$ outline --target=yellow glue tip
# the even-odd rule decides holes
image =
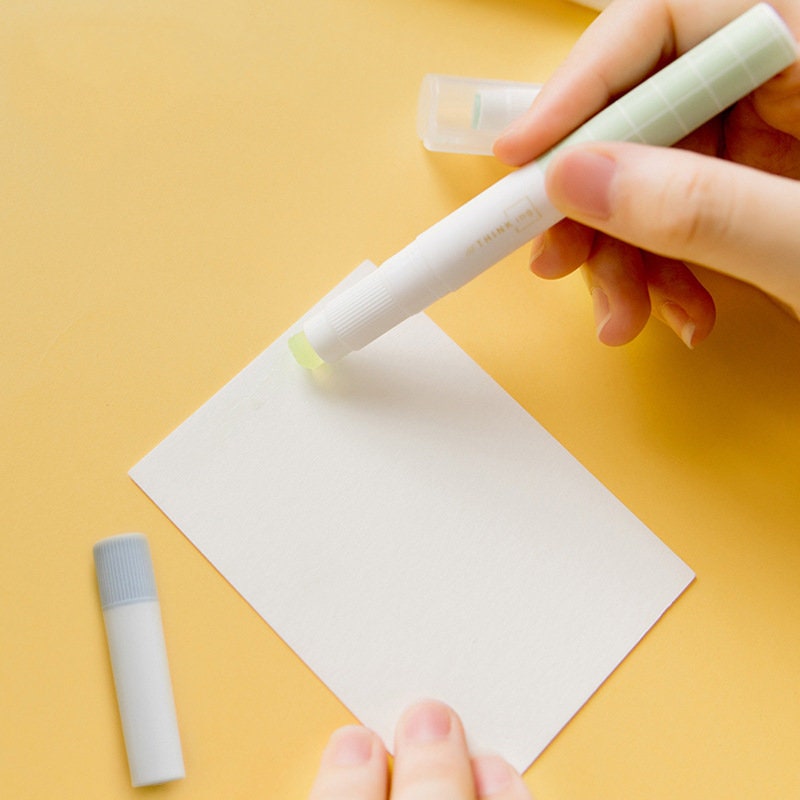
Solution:
[[[303,331],[300,331],[289,338],[288,343],[289,348],[298,364],[306,368],[311,370],[315,369],[324,363],[323,359],[319,356],[311,345]]]

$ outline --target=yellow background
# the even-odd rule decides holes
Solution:
[[[3,536],[0,551],[0,795],[9,798],[305,798],[321,749],[333,727],[353,721],[344,708],[129,480],[127,470],[365,257],[379,263],[432,223],[505,172],[490,159],[425,153],[415,136],[416,95],[424,72],[539,81],[548,76],[595,14],[561,0],[69,0],[5,0],[0,7],[0,402]],[[698,580],[561,734],[525,777],[539,799],[798,797],[800,724],[800,495],[797,464],[800,439],[800,327],[754,291],[709,278],[721,309],[714,337],[692,353],[656,322],[631,346],[609,350],[596,343],[586,290],[577,276],[551,284],[530,277],[521,251],[430,311],[433,318],[697,572]],[[130,529],[147,533],[154,554],[188,773],[186,781],[144,791],[130,788],[93,573],[91,546],[100,538]]]

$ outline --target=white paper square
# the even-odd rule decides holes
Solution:
[[[499,751],[521,771],[529,765],[693,579],[692,572],[426,316],[417,315],[359,353],[310,374],[295,363],[283,335],[131,470],[133,479],[359,719],[377,731],[390,747],[396,720],[407,703],[434,696],[452,705],[462,717],[474,747]],[[367,270],[362,266],[345,283]]]

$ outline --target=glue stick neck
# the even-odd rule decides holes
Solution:
[[[510,174],[428,229],[402,250],[383,263],[380,268],[335,298],[319,313],[306,322],[304,330],[310,344],[323,361],[335,361],[371,342],[405,319],[423,310],[440,298],[462,286],[559,220],[563,216],[548,201],[544,188],[544,173],[535,162]]]

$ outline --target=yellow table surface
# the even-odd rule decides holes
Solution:
[[[9,798],[305,798],[322,747],[333,727],[353,721],[347,711],[126,476],[126,471],[364,258],[380,263],[426,227],[506,172],[491,159],[427,153],[415,137],[415,97],[425,72],[542,81],[551,73],[595,13],[562,0],[252,0],[149,2],[126,0],[6,0],[0,6],[0,346],[3,540],[0,550],[0,795]],[[800,797],[800,681],[800,486],[800,327],[752,289],[709,278],[720,305],[714,336],[693,353],[655,322],[630,346],[609,350],[596,343],[587,292],[579,276],[549,283],[530,277],[522,250],[431,310],[433,318],[697,572],[699,578],[531,768],[525,778],[539,799]],[[129,529],[147,533],[155,560],[188,775],[184,781],[145,791],[130,788],[91,557],[94,541]]]

